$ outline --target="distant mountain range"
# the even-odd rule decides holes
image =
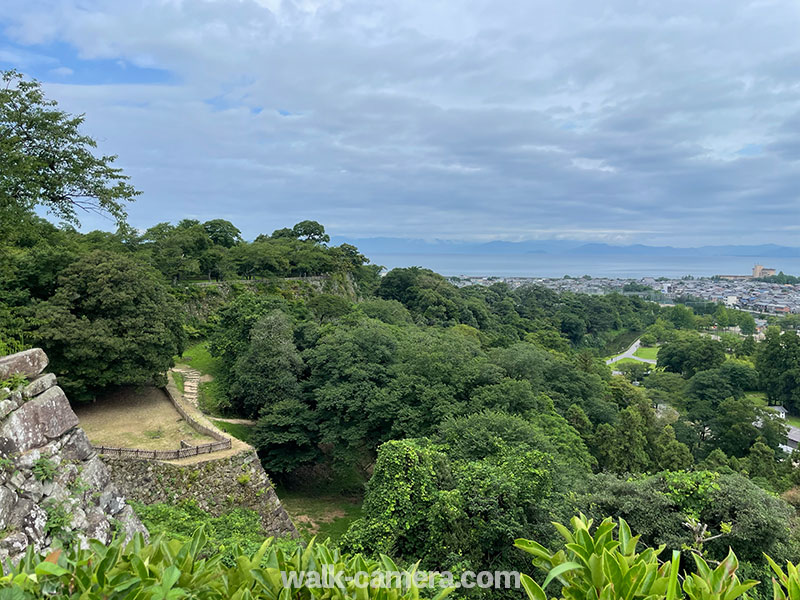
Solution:
[[[800,247],[790,247],[773,244],[705,246],[686,248],[669,246],[625,245],[616,245],[559,240],[544,240],[517,242],[495,241],[483,243],[440,240],[427,241],[425,240],[383,237],[355,239],[350,238],[334,237],[333,244],[340,244],[345,242],[356,245],[365,255],[376,254],[468,254],[491,255],[516,254],[596,255],[617,255],[694,257],[713,257],[717,256],[767,258],[776,257],[800,257]]]

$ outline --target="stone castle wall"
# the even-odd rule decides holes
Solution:
[[[62,390],[56,384],[55,375],[42,373],[49,361],[42,349],[33,349],[0,358],[0,380],[15,380],[18,384],[15,389],[7,388],[0,389],[0,532],[0,560],[17,560],[31,544],[36,551],[46,550],[58,540],[86,544],[88,539],[96,539],[107,544],[116,530],[130,538],[136,531],[148,535],[146,530],[111,479],[109,470],[95,452]]]
[[[215,516],[239,507],[252,509],[259,514],[266,532],[271,535],[297,537],[297,530],[279,500],[272,484],[262,466],[255,451],[251,448],[228,457],[184,465],[161,462],[103,457],[105,464],[110,468],[113,480],[127,497],[146,504],[159,503],[174,503],[186,500],[194,501],[201,508]]]

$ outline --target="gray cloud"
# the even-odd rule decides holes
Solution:
[[[171,72],[171,83],[70,85],[66,66],[46,80],[48,92],[69,110],[88,113],[87,130],[101,140],[103,150],[115,153],[144,194],[130,210],[132,223],[142,226],[186,216],[231,218],[251,237],[303,218],[318,218],[336,235],[482,239],[570,238],[660,244],[797,242],[800,109],[800,8],[791,0],[645,3],[632,0],[486,1],[464,3],[411,0],[405,2],[240,0],[116,2],[112,0],[6,0],[0,8],[4,36],[36,57],[54,41],[74,46],[82,60],[110,59]]]

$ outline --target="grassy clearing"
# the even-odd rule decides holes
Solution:
[[[211,419],[214,425],[226,433],[244,442],[252,445],[253,432],[254,428],[252,425],[248,425],[236,423],[228,423],[228,422]]]
[[[182,373],[176,371],[172,373],[173,379],[177,387],[182,395],[184,392],[184,377]]]
[[[787,424],[796,427],[800,428],[800,417],[789,415],[787,415],[786,420]]]
[[[188,364],[188,365],[204,374],[216,377],[221,373],[222,365],[220,358],[212,357],[208,349],[207,342],[199,342],[186,349],[182,355],[178,357],[173,357],[176,363]]]
[[[225,409],[229,407],[225,393],[221,385],[218,381],[213,380],[211,381],[201,381],[198,387],[198,405],[201,411],[209,415],[221,416],[225,413]]]
[[[151,386],[124,387],[98,398],[96,402],[76,405],[74,409],[90,441],[95,445],[161,450],[179,448],[181,439],[197,444],[212,442],[212,438],[198,433],[185,422],[161,389]]]
[[[656,360],[659,351],[659,347],[640,347],[634,352],[634,356],[646,359],[652,360]]]
[[[626,364],[647,364],[632,358],[624,358],[620,360],[609,365],[613,369],[619,366]],[[648,365],[648,366],[652,367],[652,365]]]
[[[745,392],[745,398],[752,401],[760,406],[765,407],[767,406],[767,401],[766,394],[762,392]]]
[[[765,407],[769,404],[765,393],[761,392],[747,392],[744,397],[752,400],[762,407]],[[800,428],[800,417],[787,414],[785,420],[788,425]]]
[[[306,491],[291,491],[281,488],[276,491],[284,507],[291,517],[302,536],[307,540],[314,536],[321,541],[329,538],[336,543],[344,534],[352,522],[361,516],[361,499],[357,497],[335,495],[317,494]]]

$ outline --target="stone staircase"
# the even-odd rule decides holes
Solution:
[[[179,373],[184,377],[183,394],[184,400],[199,410],[198,399],[198,394],[200,379],[202,375],[199,371],[188,367],[177,367],[172,370]]]

